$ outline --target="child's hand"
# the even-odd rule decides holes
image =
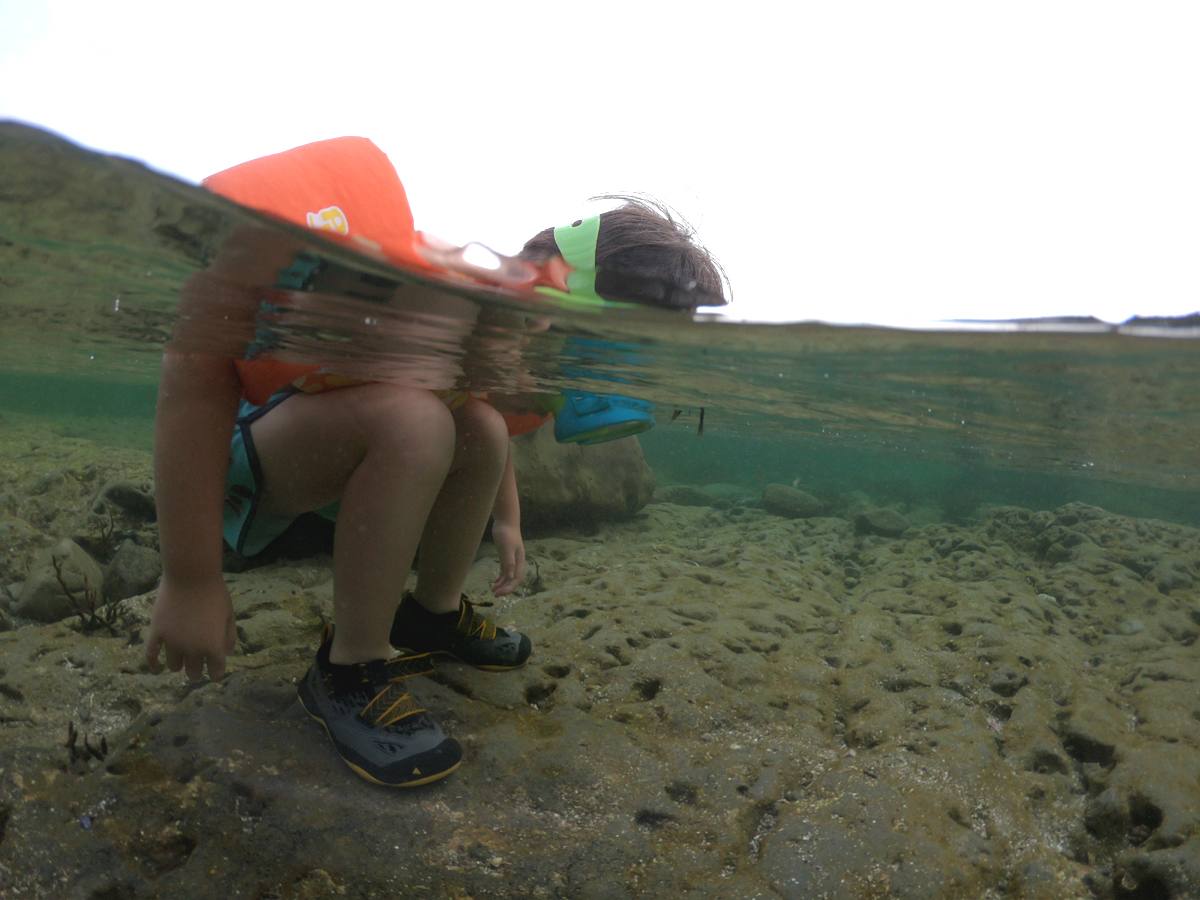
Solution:
[[[511,593],[523,579],[525,563],[525,551],[519,526],[495,520],[492,526],[492,537],[499,558],[500,570],[491,588],[494,596],[501,596]]]
[[[210,680],[217,681],[225,675],[225,655],[232,651],[236,643],[236,633],[231,599],[223,581],[218,577],[215,582],[198,585],[176,586],[164,579],[155,599],[147,642],[146,658],[151,671],[158,673],[161,668],[159,660],[160,649],[165,648],[166,664],[171,671],[185,670],[189,680],[198,681],[203,677],[206,664]]]

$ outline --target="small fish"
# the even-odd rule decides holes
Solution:
[[[681,414],[683,410],[676,408],[673,413],[670,422],[674,423]]]
[[[703,434],[704,423],[705,413],[705,408],[701,406],[700,410],[699,421],[697,432],[698,437]]]

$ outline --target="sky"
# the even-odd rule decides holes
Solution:
[[[0,115],[48,128],[82,145],[137,159],[191,182],[250,158],[346,133],[369,137],[389,155],[406,186],[419,228],[460,244],[474,239],[511,254],[539,230],[596,210],[587,198],[607,193],[647,192],[681,211],[729,274],[733,301],[724,312],[736,319],[914,324],[930,320],[1089,315],[1116,322],[1134,315],[1181,315],[1200,309],[1200,6],[1184,2],[877,2],[873,0],[715,3],[607,0],[602,5],[571,2],[230,2],[180,3],[0,0]]]

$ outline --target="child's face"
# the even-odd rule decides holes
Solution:
[[[470,243],[462,247],[457,247],[433,236],[421,233],[418,249],[424,259],[435,266],[485,284],[514,288],[531,285],[539,276],[538,268],[522,260],[496,253],[482,244]]]
[[[428,263],[481,284],[513,289],[531,289],[536,286],[544,286],[563,291],[568,291],[567,278],[574,269],[558,255],[538,265],[516,257],[504,256],[481,244],[472,243],[459,247],[421,232],[418,250]]]

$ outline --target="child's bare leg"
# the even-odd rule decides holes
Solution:
[[[421,538],[417,586],[413,595],[423,607],[434,613],[457,612],[465,579],[475,558],[490,515],[508,456],[508,434],[504,419],[489,404],[472,400],[453,412],[456,433],[454,461],[430,513]]]
[[[376,384],[319,394],[293,396],[252,425],[252,434],[263,472],[264,489],[259,508],[266,515],[294,516],[341,500],[334,545],[334,608],[336,628],[329,659],[337,665],[386,658],[390,653],[387,634],[425,524],[450,469],[455,450],[455,422],[444,404],[428,391]]]

